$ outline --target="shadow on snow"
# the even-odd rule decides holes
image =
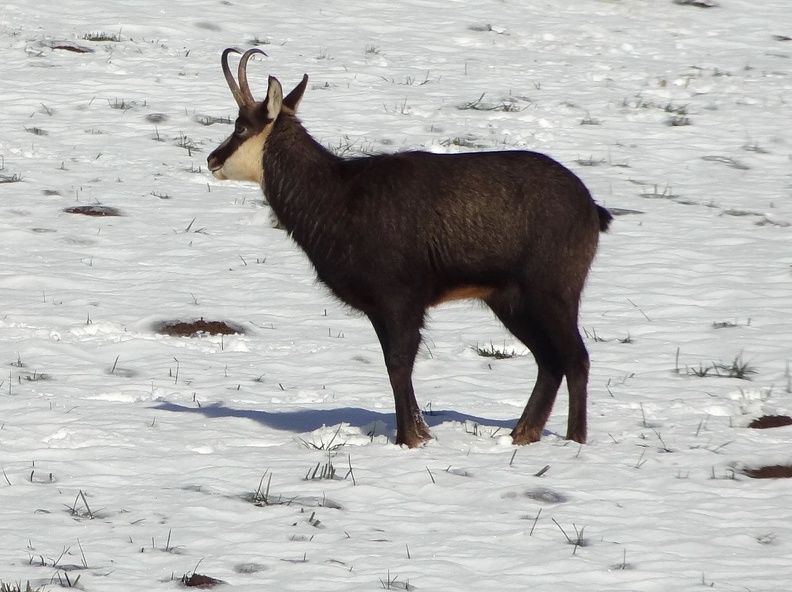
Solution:
[[[236,409],[219,404],[215,404],[198,407],[189,407],[163,401],[153,409],[173,412],[199,414],[209,418],[237,417],[249,419],[274,429],[301,433],[314,431],[324,426],[330,426],[345,423],[353,427],[363,428],[377,422],[382,422],[391,430],[395,429],[395,414],[379,412],[361,408],[343,408],[316,410],[317,409],[274,412],[240,409]],[[482,426],[511,430],[516,420],[495,420],[461,413],[451,410],[433,410],[423,416],[430,428],[446,422],[473,423]]]

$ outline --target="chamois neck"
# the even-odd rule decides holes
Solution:
[[[295,116],[281,112],[264,146],[263,155],[264,183],[263,188],[270,205],[284,227],[303,247],[315,233],[318,221],[339,213],[339,204],[332,203],[337,196],[342,182],[339,176],[341,158],[333,154],[312,138]]]
[[[277,177],[281,174],[296,181],[331,174],[334,170],[334,165],[341,159],[332,153],[320,144],[310,135],[295,116],[283,113],[278,118],[265,144],[264,151],[264,157],[265,177],[274,173]]]

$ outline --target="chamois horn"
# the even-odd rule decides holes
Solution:
[[[241,107],[254,102],[247,79],[246,71],[247,63],[251,56],[255,54],[260,54],[266,56],[267,54],[258,48],[254,48],[246,51],[242,56],[238,68],[238,82],[235,80],[228,64],[228,54],[235,53],[239,54],[243,53],[234,48],[227,48],[222,52],[221,63],[223,72],[228,85],[239,107]]]
[[[241,91],[249,102],[255,102],[248,84],[246,70],[248,61],[252,55],[259,54],[267,56],[265,52],[257,48],[247,50],[242,56],[238,68],[238,80]]]

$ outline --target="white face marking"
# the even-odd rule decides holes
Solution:
[[[270,131],[270,126],[267,126],[262,132],[249,138],[238,147],[236,151],[228,157],[220,168],[211,172],[217,179],[224,180],[249,181],[261,185],[263,181],[262,155],[264,143]],[[221,146],[230,141],[229,137]]]

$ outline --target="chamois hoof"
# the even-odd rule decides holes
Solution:
[[[567,427],[566,439],[572,441],[582,444],[585,444],[587,439],[587,427],[584,417],[583,421],[572,421]]]
[[[520,446],[529,444],[540,441],[542,430],[538,429],[518,430],[516,427],[511,433],[513,445]]]
[[[431,434],[426,426],[421,426],[409,431],[406,435],[397,435],[396,442],[397,445],[405,446],[409,448],[417,448],[422,446],[433,438]]]

